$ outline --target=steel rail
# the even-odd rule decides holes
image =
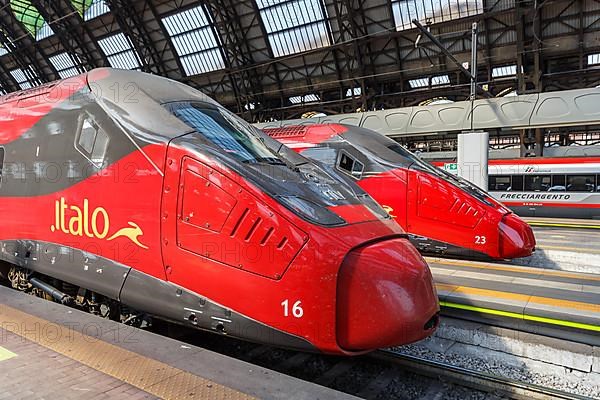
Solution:
[[[392,363],[411,370],[417,374],[437,378],[443,378],[458,385],[482,391],[501,393],[513,399],[523,399],[546,400],[550,399],[569,400],[589,400],[593,398],[546,387],[501,376],[473,370],[423,358],[399,353],[391,350],[379,350],[367,356],[380,360]]]

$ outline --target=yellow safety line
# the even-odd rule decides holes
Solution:
[[[248,400],[254,397],[188,372],[79,332],[68,326],[56,324],[5,305],[0,305],[0,314],[1,328],[33,342],[128,384],[159,398],[169,399],[195,398],[221,400]]]
[[[479,269],[504,271],[509,272],[517,272],[535,275],[553,276],[569,278],[592,281],[600,281],[600,275],[596,276],[591,276],[587,274],[583,274],[560,271],[537,268],[518,266],[505,266],[496,264],[480,263],[459,260],[455,261],[426,257],[427,262],[433,265],[460,266]]]
[[[0,362],[5,361],[9,359],[13,358],[17,356],[16,354],[2,347],[0,347]]]
[[[584,330],[588,330],[600,332],[600,326],[557,319],[529,315],[486,308],[460,304],[450,302],[440,301],[440,306],[450,308],[460,309],[469,311],[473,311],[487,314],[496,315],[511,318],[540,322],[555,325],[570,327]]]
[[[566,228],[587,229],[600,229],[600,226],[596,225],[586,225],[574,224],[554,223],[550,223],[532,222],[528,222],[528,224],[532,226],[543,227],[553,227]]]
[[[600,314],[600,304],[596,304],[550,298],[516,293],[495,291],[493,290],[453,285],[445,284],[436,284],[437,291],[444,291],[469,295],[473,295],[482,296],[500,299],[513,300],[528,302],[556,307],[559,307],[583,311],[588,311]]]

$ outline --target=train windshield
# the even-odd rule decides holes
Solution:
[[[239,161],[246,163],[256,163],[260,162],[272,164],[284,164],[260,139],[258,131],[253,127],[223,108],[209,103],[199,102],[179,102],[166,105],[174,115],[201,135],[208,141]]]

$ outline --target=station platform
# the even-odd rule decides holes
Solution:
[[[596,346],[600,344],[600,275],[571,272],[493,263],[435,258],[428,258],[444,315],[458,316],[482,322],[493,320],[495,324],[530,332],[572,340]]]
[[[0,388],[0,399],[48,399],[52,398],[71,399],[232,399],[350,399],[354,397],[194,346],[142,330],[104,319],[0,286]]]
[[[586,229],[600,229],[600,220],[580,219],[547,218],[537,217],[524,217],[523,219],[533,227],[546,227],[563,228]]]

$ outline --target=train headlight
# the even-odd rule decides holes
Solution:
[[[317,224],[328,226],[342,225],[346,223],[343,219],[325,207],[300,197],[294,196],[279,196],[281,203],[293,212],[303,218]]]

